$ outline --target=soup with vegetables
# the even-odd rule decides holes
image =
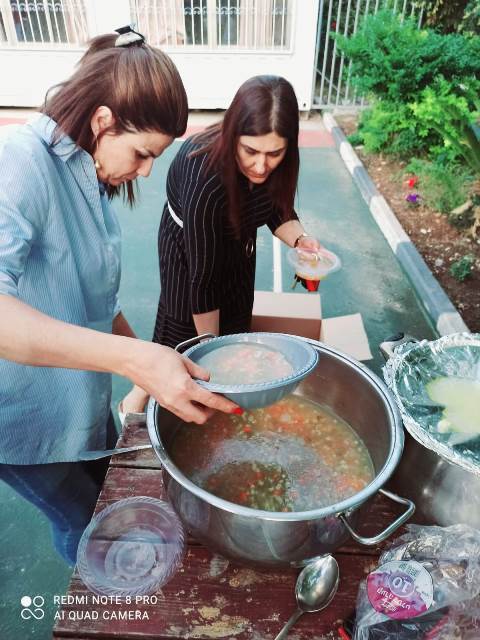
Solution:
[[[180,470],[194,483],[211,493],[228,501],[252,508],[273,511],[301,511],[325,507],[355,494],[367,485],[374,477],[373,465],[366,447],[349,425],[326,408],[298,396],[291,395],[276,404],[247,412],[240,416],[216,413],[204,427],[185,425],[180,429],[173,442],[171,457]]]
[[[237,343],[223,346],[208,353],[201,357],[197,362],[210,372],[210,382],[225,385],[252,384],[268,382],[286,377],[293,373],[293,367],[282,353],[261,344],[243,343]]]

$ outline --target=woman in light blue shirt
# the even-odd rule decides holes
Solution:
[[[207,378],[206,372],[168,348],[136,339],[121,311],[118,299],[120,275],[120,228],[108,199],[121,192],[133,204],[135,177],[149,175],[153,162],[175,138],[185,133],[188,113],[186,94],[177,70],[168,56],[146,45],[141,35],[123,30],[123,34],[101,36],[93,41],[76,73],[47,100],[41,116],[8,138],[0,153],[0,477],[46,513],[53,523],[56,547],[67,561],[74,563],[78,540],[91,515],[103,479],[105,464],[82,462],[92,450],[106,450],[115,444],[115,434],[110,416],[111,372],[123,375],[148,391],[159,403],[189,421],[204,422],[214,408],[230,412],[237,407],[224,398],[211,394],[192,381],[191,376]]]

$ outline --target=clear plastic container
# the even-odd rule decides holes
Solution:
[[[185,550],[185,537],[182,525],[175,512],[168,503],[153,498],[141,496],[121,500],[107,507],[94,517],[84,532],[80,541],[77,554],[77,566],[80,576],[88,588],[95,593],[122,597],[152,594],[168,581],[174,574],[181,563]]]
[[[338,256],[323,247],[318,251],[310,251],[303,249],[289,249],[287,252],[287,259],[294,268],[298,277],[307,280],[314,280],[318,281],[323,279],[328,275],[340,269],[341,267],[341,262]]]

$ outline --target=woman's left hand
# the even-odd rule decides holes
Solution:
[[[295,248],[313,252],[318,252],[322,247],[318,239],[312,236],[302,236],[299,240]]]
[[[122,425],[127,414],[132,413],[144,413],[147,402],[148,402],[149,396],[143,389],[135,385],[125,397],[120,402],[118,408],[119,417]]]

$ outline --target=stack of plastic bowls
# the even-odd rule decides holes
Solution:
[[[181,563],[185,548],[184,530],[180,521],[170,505],[157,499],[142,496],[124,499],[110,505],[93,518],[81,538],[77,554],[77,565],[79,573],[86,586],[95,593],[121,597],[146,595],[154,593],[171,578]]]

